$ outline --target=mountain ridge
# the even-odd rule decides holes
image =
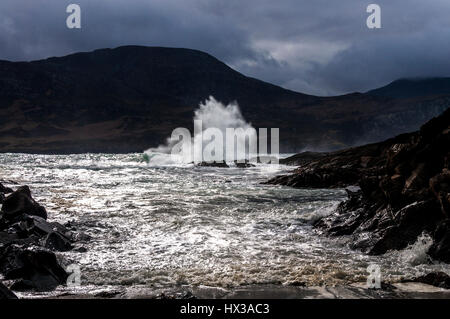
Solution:
[[[211,96],[224,103],[238,102],[244,117],[256,127],[280,127],[281,151],[288,152],[309,148],[334,150],[370,141],[377,141],[403,132],[412,131],[429,119],[437,115],[450,106],[450,95],[402,99],[359,93],[355,93],[333,97],[319,97],[288,90],[260,80],[243,75],[208,53],[192,49],[155,47],[126,46],[113,49],[102,49],[29,62],[0,61],[0,152],[59,153],[108,152],[116,153],[139,152],[162,143],[175,127],[192,128],[192,118],[199,103]]]
[[[382,87],[365,92],[370,95],[398,98],[410,98],[428,96],[450,95],[450,77],[422,77],[420,78],[404,78],[396,80]]]

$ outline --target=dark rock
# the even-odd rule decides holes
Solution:
[[[393,219],[393,224],[386,227],[387,228],[379,227],[378,226],[379,238],[370,250],[370,254],[377,255],[386,253],[389,250],[400,250],[405,248],[416,241],[418,236],[425,231],[428,232],[433,231],[440,218],[437,207],[435,202],[431,201],[412,204],[405,207],[396,213]]]
[[[246,161],[241,163],[237,161],[235,161],[235,164],[237,168],[248,168],[255,167],[255,165],[250,163],[251,162]]]
[[[304,152],[282,159],[279,160],[279,164],[285,165],[296,166],[302,166],[310,163],[323,157],[327,155],[329,153],[312,152],[306,151],[308,152]]]
[[[63,252],[71,250],[73,247],[69,239],[63,235],[58,232],[51,232],[51,233],[47,235],[43,241],[43,245],[42,246],[49,249]]]
[[[14,191],[10,188],[6,187],[2,184],[0,182],[0,204],[2,204],[4,202],[5,198],[5,194],[11,193]]]
[[[20,215],[20,222],[14,225],[19,233],[20,233],[24,236],[29,236],[34,235],[43,239],[44,246],[50,242],[58,241],[61,243],[55,246],[61,247],[62,241],[67,242],[62,246],[67,247],[70,242],[85,241],[90,240],[90,236],[82,233],[67,229],[66,227],[56,222],[49,222],[44,219],[40,217],[36,216]],[[58,236],[59,240],[55,238]]]
[[[312,169],[307,167],[297,169],[294,175],[276,177],[268,181],[267,184],[278,184],[300,188],[341,188],[358,183],[359,179],[358,172],[351,168],[342,167],[338,170],[327,168],[322,168]]]
[[[74,226],[70,230],[59,223],[46,221],[46,210],[32,199],[28,186],[23,186],[6,198],[0,214],[0,271],[6,279],[16,280],[12,286],[13,290],[22,291],[33,289],[41,291],[50,290],[61,284],[65,283],[67,276],[65,269],[61,266],[55,254],[51,251],[68,251],[73,248],[72,243],[78,241],[86,241],[90,239],[88,235],[74,231]]]
[[[318,156],[295,170],[294,174],[281,176],[272,179],[268,183],[304,188],[341,188],[357,184],[360,188],[347,189],[348,199],[339,205],[335,213],[316,223],[314,227],[320,227],[329,235],[351,235],[351,247],[376,255],[385,253],[389,250],[397,250],[402,249],[415,242],[418,236],[424,232],[431,234],[435,242],[429,250],[430,256],[437,260],[450,262],[450,225],[448,221],[450,214],[450,171],[448,167],[450,160],[450,108],[440,116],[423,125],[419,132],[401,135],[383,142],[349,149]]]
[[[28,280],[21,279],[17,280],[11,285],[11,290],[16,291],[23,292],[33,290],[35,287],[32,281]]]
[[[9,289],[0,282],[0,300],[9,299],[18,299],[16,295]]]
[[[22,238],[16,233],[0,232],[0,247],[3,246],[10,244],[20,244],[18,245],[27,244],[38,244],[39,242],[39,238],[35,236],[25,237],[27,238]]]
[[[85,233],[81,232],[70,231],[65,233],[65,235],[73,242],[87,242],[91,240],[92,238],[92,237]]]
[[[229,168],[228,164],[227,164],[224,162],[202,162],[195,165],[198,167],[210,167],[225,168]]]
[[[441,206],[442,214],[448,218],[450,218],[450,172],[448,169],[443,169],[443,171],[430,179],[430,186],[434,194],[438,200]]]
[[[434,242],[427,253],[434,259],[444,261],[442,262],[450,263],[450,219],[446,219],[439,224],[435,231],[433,235],[434,239]]]
[[[18,215],[25,214],[37,216],[47,219],[47,213],[44,207],[35,202],[31,196],[31,192],[28,186],[22,186],[14,192],[4,199],[2,208],[3,216],[8,219],[13,218]]]
[[[197,299],[197,297],[190,291],[181,291],[183,292],[167,293],[162,293],[156,296],[155,297],[154,299],[170,300],[177,299]]]
[[[417,277],[411,281],[423,283],[442,288],[446,289],[450,289],[450,276],[445,273],[441,272],[434,272],[423,276]]]
[[[103,292],[96,293],[94,296],[94,297],[99,298],[105,298],[103,299],[113,298],[121,294],[121,291],[101,291]]]
[[[88,251],[87,248],[86,248],[82,246],[79,246],[74,248],[73,247],[72,251],[82,253],[84,253]]]
[[[0,270],[4,275],[6,279],[21,279],[25,280],[35,289],[39,291],[46,291],[51,290],[64,283],[68,276],[65,270],[58,261],[55,254],[49,250],[34,246],[7,245],[7,246],[0,248]]]
[[[2,184],[0,182],[0,193],[7,194],[11,193],[14,191],[11,188],[7,187],[6,187]]]
[[[57,223],[52,223],[38,216],[30,216],[24,215],[22,218],[21,224],[23,229],[29,234],[35,234],[39,236],[46,236],[51,233],[55,231],[59,231],[63,232],[67,231],[63,226]]]

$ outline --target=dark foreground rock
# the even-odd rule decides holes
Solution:
[[[307,151],[289,157],[287,158],[281,159],[279,160],[279,164],[285,165],[296,166],[302,166],[311,162],[319,159],[324,157],[328,155],[328,153],[314,152]]]
[[[225,162],[202,162],[195,165],[198,167],[206,167],[225,168],[230,168],[230,166]],[[236,168],[249,168],[254,167],[256,166],[248,161],[242,162],[235,161],[234,163]]]
[[[46,291],[51,290],[66,282],[68,275],[63,267],[59,262],[55,254],[49,250],[40,247],[34,246],[7,245],[4,247],[0,248],[0,270],[7,280],[15,279],[20,280],[15,285],[16,287],[20,286],[22,290],[26,288],[31,289],[35,289],[41,291]]]
[[[198,167],[208,167],[225,168],[229,168],[229,165],[227,163],[223,162],[202,162],[195,165]]]
[[[356,249],[360,249],[371,254],[382,254],[392,249],[402,249],[415,242],[424,231],[432,236],[434,243],[428,254],[436,260],[450,262],[450,108],[440,116],[423,125],[419,132],[401,135],[386,141],[314,157],[298,168],[291,175],[279,176],[266,183],[277,184],[303,188],[341,188],[353,186],[347,190],[349,196],[348,200],[340,204],[335,213],[319,221],[315,226],[322,228],[327,234],[339,236],[346,235],[351,236],[351,246]]]
[[[11,219],[21,214],[25,213],[29,215],[39,216],[47,220],[47,213],[44,207],[35,202],[31,196],[31,192],[28,186],[22,186],[10,195],[3,200],[3,205],[1,210],[5,218]]]
[[[423,276],[417,277],[411,281],[423,283],[437,287],[446,289],[450,289],[450,275],[449,277],[446,273],[440,272],[434,272]]]
[[[72,250],[74,243],[89,240],[89,236],[77,232],[72,228],[70,229],[58,223],[47,221],[47,213],[44,207],[38,204],[32,197],[30,189],[26,186],[22,186],[5,198],[0,212],[0,273],[8,280],[15,280],[11,287],[12,290],[20,291],[29,290],[46,291],[54,289],[59,285],[65,284],[68,276],[67,272],[54,251],[62,252]],[[0,194],[4,194],[1,187]]]
[[[9,289],[0,282],[0,300],[5,299],[17,299],[17,296]]]

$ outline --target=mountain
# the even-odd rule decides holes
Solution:
[[[428,96],[433,96],[450,95],[450,78],[425,78],[423,79],[403,79],[397,80],[383,87],[367,92],[370,95],[404,99],[405,98],[414,98]]]
[[[399,133],[416,130],[421,124],[448,108],[450,104],[450,95],[426,96],[404,99],[357,93],[334,97],[318,97],[295,92],[252,78],[242,75],[207,53],[188,49],[153,47],[127,46],[114,49],[105,49],[31,62],[18,62],[0,61],[0,152],[67,153],[94,152],[139,152],[163,142],[177,126],[192,129],[192,118],[199,103],[211,95],[223,103],[238,101],[245,119],[257,127],[280,128],[281,152],[293,152],[306,148],[318,150],[332,150],[367,142],[381,140]]]

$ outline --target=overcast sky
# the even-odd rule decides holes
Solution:
[[[186,47],[208,52],[244,74],[258,78],[294,90],[317,95],[332,95],[366,90],[387,84],[393,80],[406,77],[450,76],[450,0],[226,0],[0,0],[0,59],[15,60],[31,60],[102,48],[133,44],[153,46]],[[79,4],[82,9],[82,30],[71,30],[66,27],[66,7],[71,3]],[[382,11],[382,29],[368,29],[366,25],[366,7],[371,3],[380,4]]]

